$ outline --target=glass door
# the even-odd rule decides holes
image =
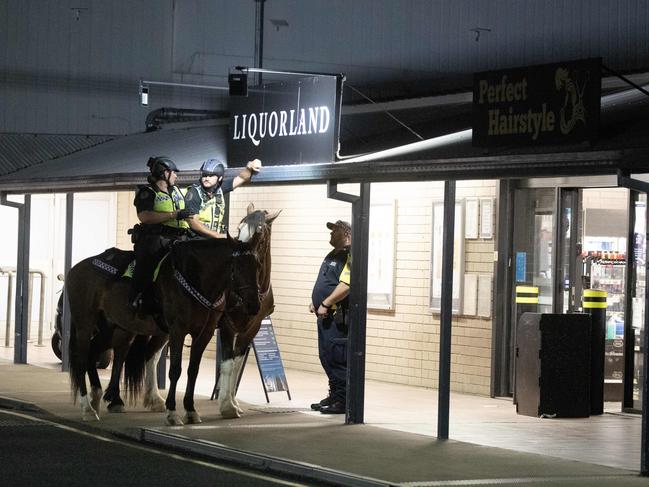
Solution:
[[[643,362],[643,341],[644,333],[646,280],[645,282],[646,264],[646,218],[647,194],[633,191],[630,198],[631,206],[631,221],[632,231],[629,236],[629,281],[627,294],[629,298],[627,305],[627,314],[630,318],[625,325],[625,335],[624,348],[626,357],[625,364],[623,410],[640,412],[642,408]]]
[[[559,203],[558,214],[561,215],[557,231],[559,235],[557,239],[559,251],[556,257],[555,266],[558,270],[554,283],[556,297],[553,308],[555,313],[575,312],[580,308],[581,278],[577,274],[577,262],[582,250],[579,238],[581,234],[580,221],[580,192],[576,189],[560,188],[559,193]]]

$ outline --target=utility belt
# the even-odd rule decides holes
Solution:
[[[126,232],[131,235],[131,242],[134,244],[146,236],[159,236],[176,237],[191,236],[192,234],[189,229],[172,227],[164,225],[149,225],[137,224]]]

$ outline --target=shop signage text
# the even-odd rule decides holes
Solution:
[[[259,158],[264,165],[277,165],[334,162],[338,143],[339,117],[339,80],[333,76],[322,76],[314,75],[299,78],[290,82],[265,83],[261,88],[249,88],[248,97],[230,97],[230,120],[228,144],[228,165],[235,167],[245,165],[246,161]]]
[[[534,66],[503,71],[478,73],[474,75],[473,100],[473,146],[493,146],[576,143],[586,140],[595,141],[599,124],[601,82],[601,59],[589,59],[548,65]]]

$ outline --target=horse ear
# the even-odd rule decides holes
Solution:
[[[266,224],[271,224],[279,215],[282,211],[281,209],[273,213],[267,213],[266,218]]]
[[[247,211],[247,215],[249,215],[254,212],[255,208],[253,203],[252,202],[248,204]]]
[[[226,233],[226,237],[228,241],[229,242],[233,242],[235,240],[231,235],[228,230]]]

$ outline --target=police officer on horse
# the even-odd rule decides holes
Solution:
[[[230,192],[251,180],[253,175],[258,173],[262,166],[260,159],[249,161],[244,169],[236,177],[224,181],[225,167],[218,159],[211,158],[203,162],[200,169],[201,173],[200,180],[187,188],[185,195],[185,206],[195,215],[189,221],[190,226],[193,231],[201,236],[218,238],[225,236],[226,228],[224,220],[225,210],[224,194]]]
[[[150,311],[153,306],[153,298],[151,294],[151,285],[155,267],[176,240],[189,238],[189,224],[187,220],[192,214],[191,210],[185,207],[185,201],[181,190],[175,185],[178,169],[174,161],[165,156],[150,157],[147,163],[151,174],[147,177],[148,185],[139,186],[134,201],[140,224],[136,225],[132,232],[136,261],[132,290],[130,298],[131,306],[138,311]]]

